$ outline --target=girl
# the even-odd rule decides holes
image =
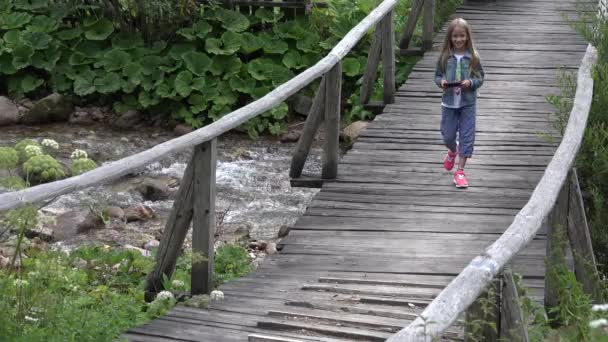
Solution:
[[[478,53],[474,46],[470,28],[467,22],[461,18],[456,18],[450,22],[435,72],[435,83],[443,89],[441,131],[445,145],[449,148],[444,160],[444,168],[449,171],[454,167],[456,156],[459,155],[458,169],[454,174],[454,182],[457,188],[465,188],[469,186],[464,173],[464,169],[467,159],[472,156],[475,137],[475,125],[477,89],[482,86],[484,79],[484,73]],[[459,133],[459,146],[456,141],[456,133]]]

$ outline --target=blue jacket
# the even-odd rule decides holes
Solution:
[[[461,97],[461,106],[472,105],[476,103],[477,93],[477,89],[481,87],[484,81],[484,72],[480,60],[477,65],[476,69],[469,73],[469,68],[471,57],[471,53],[467,50],[461,60],[461,80],[471,80],[471,88],[462,88]],[[455,76],[457,64],[457,60],[452,51],[450,51],[450,56],[448,57],[446,71],[443,67],[440,60],[438,60],[435,74],[435,82],[437,86],[441,87],[441,80],[444,79],[450,82],[455,81],[456,77]],[[442,103],[449,105],[453,105],[454,101],[454,88],[447,88],[444,92],[442,98]]]

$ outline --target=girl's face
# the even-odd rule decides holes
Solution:
[[[452,32],[451,39],[452,46],[454,50],[462,51],[465,49],[467,42],[467,37],[466,30],[461,26],[456,26]]]

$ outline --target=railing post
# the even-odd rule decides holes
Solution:
[[[500,315],[501,319],[500,328],[500,339],[506,341],[511,341],[528,342],[528,334],[521,301],[511,268],[508,265],[503,272],[503,277],[501,295],[501,310]]]
[[[390,10],[382,20],[382,45],[383,69],[384,77],[383,81],[384,87],[383,101],[385,105],[394,103],[395,99],[395,47],[394,24],[394,10]]]
[[[568,182],[563,184],[554,206],[546,221],[547,236],[546,251],[546,258],[545,281],[544,303],[546,311],[551,319],[551,309],[559,306],[559,281],[557,272],[558,268],[566,264],[565,260],[566,236],[565,232],[567,221],[569,190]],[[560,323],[552,320],[557,326]]]
[[[298,178],[301,174],[308,155],[315,135],[324,118],[325,94],[325,75],[321,80],[320,84],[308,114],[305,125],[297,145],[294,156],[293,156],[290,169],[290,178]]]
[[[585,213],[583,201],[576,170],[574,167],[569,176],[569,189],[568,228],[568,235],[574,258],[575,272],[576,278],[582,285],[585,292],[590,295],[593,300],[597,301],[601,300],[601,293],[598,287],[600,282],[595,259],[588,225]]]
[[[191,281],[191,293],[194,295],[206,293],[210,293],[213,287],[214,247],[215,219],[215,195],[217,150],[216,145],[216,139],[211,140],[196,146],[193,159],[194,163],[194,191],[193,218],[192,247],[193,255]]]
[[[363,105],[369,103],[373,89],[377,76],[380,60],[382,48],[382,21],[375,26],[374,36],[371,44],[364,73],[362,82],[360,100]]]
[[[423,49],[426,51],[431,50],[433,45],[433,31],[434,27],[435,5],[435,0],[424,0],[424,5],[423,28],[423,38],[422,36],[423,44]]]
[[[339,61],[326,75],[325,86],[325,141],[322,166],[322,179],[336,179],[338,170],[339,150],[340,111],[341,85],[341,62]]]
[[[419,17],[423,6],[424,0],[414,0],[408,18],[401,38],[399,44],[399,48],[403,50],[408,48],[412,37]]]
[[[499,304],[500,292],[500,279],[496,278],[478,298],[475,302],[469,306],[465,313],[465,327],[464,342],[476,341],[493,342],[498,340],[498,330],[500,319],[500,308]]]

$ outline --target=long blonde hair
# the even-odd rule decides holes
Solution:
[[[452,50],[452,44],[451,37],[455,28],[458,26],[463,27],[465,31],[467,36],[466,49],[468,49],[471,54],[471,60],[469,70],[469,74],[475,71],[478,65],[479,61],[479,56],[473,42],[473,38],[471,32],[470,26],[467,21],[461,18],[455,18],[449,24],[439,59],[440,59],[440,64],[445,72],[448,58],[450,55],[450,50]]]

